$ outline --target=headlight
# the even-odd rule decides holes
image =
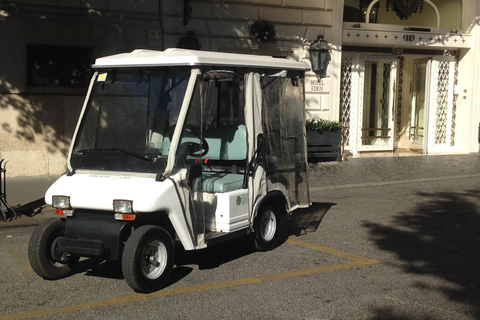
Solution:
[[[132,210],[133,202],[129,200],[114,200],[113,203],[113,208],[115,212],[115,220],[131,221],[135,220],[136,217]]]
[[[53,196],[52,199],[52,206],[57,209],[68,209],[71,207],[70,204],[70,197],[68,196]]]
[[[114,200],[113,203],[113,210],[117,213],[125,214],[129,214],[132,213],[132,201],[128,200]]]

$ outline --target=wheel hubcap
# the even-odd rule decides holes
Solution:
[[[273,239],[276,232],[276,218],[274,212],[270,210],[264,213],[261,220],[261,230],[262,238],[267,242],[272,240]]]
[[[68,264],[68,256],[64,253],[60,251],[58,244],[58,240],[59,238],[58,237],[53,240],[50,250],[51,258],[51,263],[55,265],[63,265]]]
[[[141,267],[142,271],[147,278],[153,280],[157,279],[162,275],[166,268],[168,255],[166,247],[162,242],[156,240],[149,243],[144,249],[142,253],[143,258],[141,263]]]

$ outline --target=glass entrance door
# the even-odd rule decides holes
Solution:
[[[454,145],[455,110],[454,87],[455,62],[454,57],[444,57],[442,56],[429,59],[417,59],[414,63],[414,79],[411,118],[410,131],[410,149],[421,151],[425,153],[443,152],[448,151],[450,147]]]
[[[390,57],[381,56],[377,57],[365,57],[363,64],[363,84],[361,88],[363,99],[361,99],[359,106],[359,117],[360,125],[357,134],[359,151],[393,151],[393,146],[394,134],[393,122],[395,94],[396,77],[397,69],[397,61],[396,57]]]
[[[424,152],[427,139],[426,120],[427,96],[427,71],[429,63],[429,59],[418,59],[414,61],[413,91],[411,115],[410,134],[410,149]]]

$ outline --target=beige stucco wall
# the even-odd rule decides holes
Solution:
[[[0,157],[8,160],[8,176],[21,176],[63,173],[69,144],[86,89],[80,90],[33,88],[27,88],[26,45],[51,45],[92,47],[95,57],[130,51],[138,48],[157,49],[176,47],[180,38],[186,35],[188,31],[194,31],[199,40],[202,50],[263,54],[287,57],[308,63],[308,53],[295,37],[313,40],[322,33],[332,45],[332,59],[321,91],[312,92],[310,84],[317,79],[312,73],[307,76],[307,107],[309,115],[333,119],[338,118],[339,83],[338,64],[334,63],[341,56],[341,15],[343,11],[343,0],[227,0],[223,1],[205,0],[193,0],[189,2],[192,12],[188,24],[183,25],[183,1],[173,0],[151,1],[109,0],[25,0],[21,1],[0,1],[0,79]],[[277,32],[277,43],[267,46],[257,46],[249,32],[250,23],[260,17],[274,22]]]
[[[243,49],[249,49],[256,48],[256,44],[249,31],[249,23],[261,17],[274,23],[277,31],[277,42],[271,52],[286,50],[287,51],[299,45],[294,43],[293,36],[314,40],[318,34],[330,35],[334,20],[333,12],[335,1],[331,0],[318,1],[310,0],[299,1],[287,0],[244,0],[230,1],[192,0],[189,4],[192,10],[187,26],[183,24],[183,2],[174,0],[162,0],[162,6],[164,37],[164,48],[177,46],[180,37],[186,35],[188,31],[194,31],[200,42],[202,50],[211,50],[215,51],[228,48],[239,51]]]
[[[52,96],[48,95],[40,96],[14,93],[12,94],[3,94],[0,101],[0,159],[5,159],[9,161],[7,167],[9,177],[59,174],[64,173],[67,151],[83,99],[83,96]]]
[[[480,79],[479,75],[480,71],[480,64],[478,61],[478,54],[480,51],[480,34],[478,28],[478,24],[480,13],[480,1],[476,0],[464,0],[462,6],[462,30],[472,35],[472,47],[469,49],[462,49],[459,56],[458,73],[457,83],[455,89],[455,93],[457,96],[457,104],[455,122],[455,146],[452,148],[453,152],[462,153],[479,152],[478,133],[478,126],[480,122],[479,100],[480,96],[479,91]]]
[[[161,39],[149,37],[149,31],[160,34],[159,1],[152,1],[62,0],[26,0],[13,2],[0,0],[0,158],[8,161],[6,174],[10,177],[21,176],[56,175],[64,172],[69,145],[84,98],[87,88],[57,88],[27,87],[26,45],[33,45],[71,46],[92,47],[94,57],[98,57],[133,50],[137,48],[161,49]]]
[[[193,0],[189,3],[192,9],[191,17],[187,25],[183,25],[183,3],[175,0],[164,0],[162,8],[163,15],[164,47],[176,47],[181,36],[186,36],[188,31],[194,31],[196,36],[199,40],[202,50],[249,53],[282,56],[309,64],[308,52],[296,38],[301,38],[311,41],[316,40],[318,35],[324,35],[331,46],[331,60],[325,78],[319,81],[312,71],[306,74],[306,106],[308,118],[316,117],[337,120],[339,112],[339,78],[340,66],[337,62],[341,56],[341,32],[343,8],[343,0],[305,0],[301,1],[293,0],[241,0],[231,1]],[[250,33],[250,23],[261,17],[274,23],[277,33],[277,43],[268,45],[257,45]]]
[[[480,63],[478,57],[480,50],[480,32],[479,28],[480,6],[480,0],[465,0],[463,6],[463,29],[468,32],[473,36],[472,47],[470,50],[462,50],[460,57],[458,82],[457,91],[458,95],[457,128],[457,135],[456,140],[458,152],[479,152],[478,133],[478,128],[480,121],[480,110],[479,106],[480,98]]]

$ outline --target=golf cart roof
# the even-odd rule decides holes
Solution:
[[[229,53],[191,50],[172,48],[164,51],[159,51],[140,49],[127,53],[117,54],[96,59],[93,68],[118,67],[138,67],[161,66],[222,66],[265,68],[272,69],[308,71],[308,69],[305,63],[281,58],[276,58],[268,56]]]

